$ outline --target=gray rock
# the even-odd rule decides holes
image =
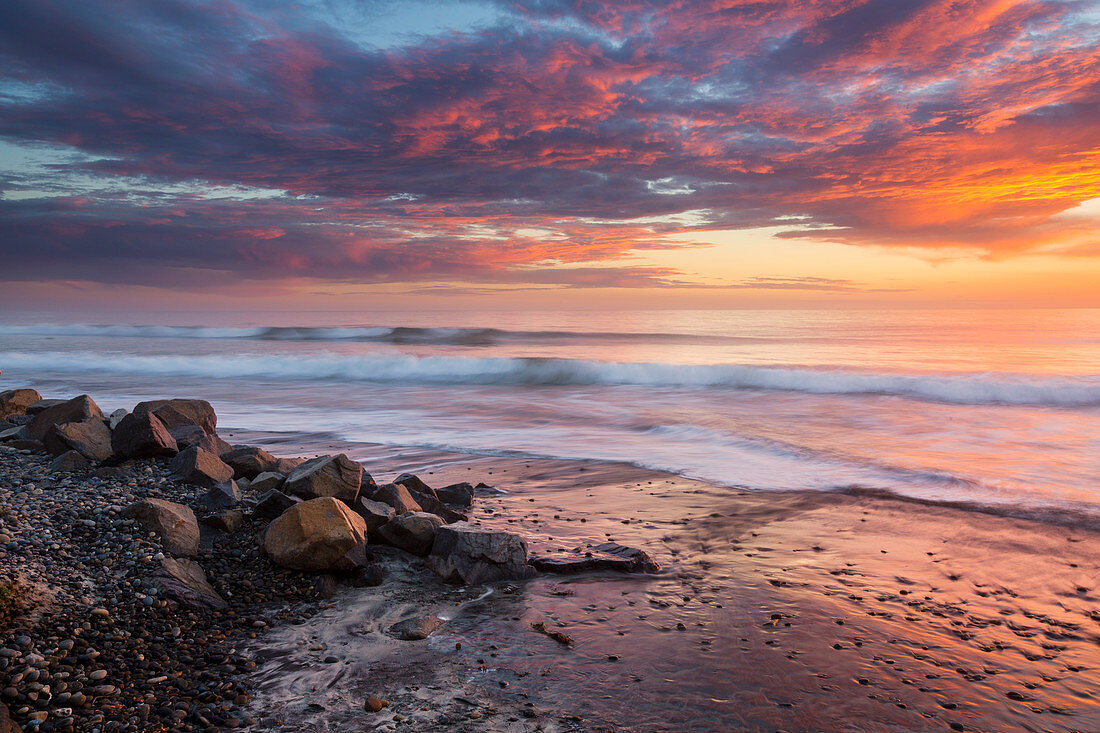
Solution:
[[[51,461],[48,469],[52,472],[70,472],[88,470],[90,467],[90,463],[85,457],[75,450],[71,450],[58,456]]]
[[[138,500],[124,509],[123,515],[135,519],[145,527],[157,533],[168,553],[175,556],[193,556],[197,554],[199,542],[199,527],[193,511],[187,506],[158,499],[150,499]]]
[[[285,476],[277,472],[270,471],[260,473],[250,482],[249,489],[253,492],[262,493],[274,489],[280,489],[283,485],[285,481]]]
[[[395,509],[398,514],[422,511],[422,507],[415,501],[406,486],[395,484],[386,484],[377,488],[370,497],[373,500],[387,504]]]
[[[54,426],[67,423],[80,422],[92,419],[104,420],[104,416],[102,412],[93,400],[87,395],[81,395],[70,400],[55,404],[37,412],[31,422],[26,425],[27,433],[31,439],[43,441],[47,433]]]
[[[26,414],[31,415],[36,415],[45,410],[54,406],[64,404],[68,400],[52,398],[46,398],[33,403],[26,408]]]
[[[332,497],[340,499],[349,505],[353,504],[359,493],[364,475],[363,467],[358,463],[350,460],[343,454],[332,456],[321,456],[299,464],[287,477],[282,491],[307,499],[326,497]]]
[[[472,485],[466,482],[462,482],[436,489],[436,494],[439,500],[445,503],[465,507],[471,507],[473,502],[474,493],[474,489]]]
[[[239,488],[234,480],[230,479],[215,486],[197,500],[198,504],[207,510],[215,510],[235,507],[241,502],[241,494]]]
[[[136,458],[167,457],[175,456],[178,451],[175,441],[161,421],[150,412],[135,412],[123,418],[112,433],[112,445],[116,459]]]
[[[279,460],[263,449],[255,446],[238,446],[220,456],[223,461],[234,469],[234,478],[253,478],[261,473],[275,471]]]
[[[129,412],[123,408],[120,408],[113,411],[109,416],[108,420],[110,429],[113,431],[118,424]]]
[[[505,580],[517,580],[531,577],[536,573],[527,563],[527,546],[523,538],[516,534],[474,526],[465,521],[440,527],[437,531],[428,561],[428,566],[447,582],[472,584]]]
[[[204,400],[185,398],[173,398],[175,399],[147,401],[140,403],[132,410],[135,414],[144,412],[153,414],[170,430],[189,425],[198,425],[207,433],[212,435],[216,433],[217,417],[210,403]]]
[[[278,490],[270,490],[259,497],[253,511],[253,515],[260,519],[269,520],[278,517],[288,509],[301,501],[299,498],[287,495]]]
[[[427,556],[431,550],[438,528],[444,524],[443,520],[436,515],[424,512],[415,512],[396,516],[378,529],[378,534],[386,543],[417,556]]]
[[[395,517],[395,512],[394,508],[384,503],[359,496],[352,508],[363,518],[368,530],[369,536],[377,541],[380,537],[378,533],[379,528]]]
[[[239,511],[231,509],[225,509],[203,517],[199,520],[201,524],[211,527],[226,534],[233,534],[239,529],[243,521],[243,514]]]
[[[234,472],[232,468],[226,464],[216,455],[196,445],[192,445],[178,454],[171,463],[171,474],[173,478],[190,484],[207,488],[212,488],[233,478]]]
[[[406,619],[389,626],[386,633],[399,640],[412,641],[425,639],[443,625],[444,621],[435,615],[428,615],[424,616]]]
[[[199,564],[190,560],[165,557],[161,561],[161,567],[156,576],[158,582],[164,592],[185,607],[200,611],[212,611],[228,609],[228,605],[208,583],[204,572]]]
[[[23,426],[13,426],[0,430],[0,442],[24,438],[27,434]]]
[[[609,542],[595,546],[582,555],[566,555],[529,558],[529,564],[539,571],[560,574],[571,574],[596,571],[611,571],[627,573],[658,573],[661,566],[642,550]]]

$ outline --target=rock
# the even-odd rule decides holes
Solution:
[[[50,398],[46,399],[42,399],[26,407],[26,414],[31,415],[36,415],[49,408],[57,405],[64,404],[68,400]]]
[[[199,520],[201,524],[211,527],[226,534],[233,534],[239,529],[243,521],[243,514],[239,511],[230,509],[226,509],[204,517]]]
[[[288,509],[301,501],[301,499],[287,495],[278,490],[270,490],[259,497],[253,511],[255,517],[268,520],[278,517]]]
[[[0,703],[0,733],[22,733],[22,729],[11,719],[9,711],[5,703]]]
[[[350,580],[352,587],[375,587],[381,585],[385,579],[385,572],[381,565],[375,562],[366,561],[361,568],[357,568]]]
[[[378,712],[388,705],[388,702],[375,697],[367,697],[364,704],[364,709],[369,712]]]
[[[251,479],[264,472],[271,472],[276,469],[278,461],[275,457],[261,448],[253,446],[239,446],[221,455],[221,459],[234,469],[234,478],[247,478]]]
[[[212,435],[216,433],[217,417],[210,403],[205,400],[182,398],[148,401],[140,403],[133,410],[134,414],[144,412],[153,414],[170,430],[189,425],[198,425],[207,433]]]
[[[220,456],[232,450],[232,446],[215,434],[208,434],[199,425],[188,425],[169,430],[176,442],[180,451],[192,446],[197,446],[215,455]]]
[[[418,556],[427,556],[431,550],[438,528],[444,524],[443,520],[436,515],[424,512],[415,512],[396,516],[378,529],[378,534],[386,543]]]
[[[42,399],[41,395],[34,389],[22,388],[0,392],[0,418],[4,418],[10,415],[25,415],[28,407]]]
[[[293,469],[305,462],[305,459],[299,458],[278,458],[276,470],[284,475],[288,475]]]
[[[124,417],[131,413],[123,408],[115,409],[109,416],[108,419],[110,429],[113,430]]]
[[[393,484],[401,485],[408,489],[408,490],[430,495],[437,499],[435,491],[416,475],[408,473],[403,473],[393,480]]]
[[[224,509],[238,506],[241,500],[241,493],[235,481],[230,479],[215,486],[196,501],[203,507],[210,510]]]
[[[406,619],[391,625],[385,632],[396,639],[409,641],[426,639],[445,622],[437,616],[429,614],[425,616]]]
[[[22,426],[13,426],[11,427],[0,430],[0,442],[18,439],[25,435],[26,432]]]
[[[364,519],[370,538],[379,540],[378,529],[395,517],[395,509],[387,504],[359,496],[352,507]]]
[[[468,520],[467,516],[456,511],[448,507],[436,498],[435,495],[424,494],[420,492],[410,490],[409,493],[415,502],[420,505],[422,510],[436,515],[443,519],[448,524],[455,522]]]
[[[350,506],[359,494],[364,475],[363,467],[358,463],[350,460],[343,453],[335,456],[322,456],[306,461],[293,469],[286,479],[283,491],[306,499],[322,497],[334,497],[342,500]]]
[[[199,528],[193,511],[187,506],[158,499],[149,498],[137,501],[124,509],[123,515],[135,519],[144,526],[158,534],[167,552],[175,556],[193,556],[197,554],[199,541]]]
[[[156,577],[158,582],[167,594],[184,606],[195,610],[206,611],[227,609],[228,605],[208,583],[204,572],[199,564],[190,560],[165,557],[161,561],[161,568]]]
[[[174,458],[171,464],[172,477],[183,482],[207,488],[212,488],[224,482],[232,480],[235,471],[216,455],[193,444],[181,452]]]
[[[609,542],[593,547],[583,555],[569,555],[557,557],[531,557],[528,564],[540,571],[561,574],[608,570],[629,573],[655,573],[660,571],[660,565],[642,550]]]
[[[462,483],[453,484],[436,490],[436,494],[439,500],[445,503],[465,507],[471,507],[473,502],[474,493],[474,489],[472,485],[463,481]]]
[[[49,428],[43,441],[49,451],[57,456],[70,450],[75,450],[91,461],[103,461],[111,457],[113,453],[111,441],[111,433],[104,420],[95,418],[83,421],[66,423]]]
[[[398,514],[422,511],[422,507],[415,501],[406,486],[395,484],[385,484],[374,491],[370,498],[375,501],[384,503],[394,508]]]
[[[48,469],[52,472],[70,472],[86,470],[90,468],[90,464],[86,458],[75,450],[71,450],[58,456],[51,461]]]
[[[283,485],[285,481],[285,476],[278,472],[269,471],[260,473],[250,482],[249,489],[253,492],[257,492],[262,493],[274,489],[280,489]]]
[[[273,562],[281,566],[297,570],[310,571],[351,569],[354,565],[346,556],[367,542],[367,531],[365,521],[343,503],[332,497],[322,497],[294,504],[270,524],[264,535],[264,547]]]
[[[20,450],[27,450],[35,452],[45,452],[45,447],[41,441],[21,438],[17,438],[6,441],[6,443],[9,447]]]
[[[43,441],[52,426],[68,423],[80,422],[92,419],[104,420],[103,413],[93,400],[87,395],[81,395],[72,399],[45,408],[35,414],[34,419],[26,425],[27,434],[31,439]]]
[[[467,521],[439,527],[428,560],[428,566],[447,582],[472,584],[505,580],[517,580],[531,577],[536,573],[527,563],[527,546],[525,540],[517,534],[470,525]]]
[[[177,455],[178,449],[175,441],[161,421],[150,412],[135,412],[123,418],[112,433],[112,445],[116,459],[135,458],[146,458]]]

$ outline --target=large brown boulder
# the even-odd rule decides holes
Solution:
[[[307,461],[294,468],[287,477],[282,490],[286,493],[309,499],[321,497],[335,497],[349,505],[353,504],[359,493],[365,472],[360,464],[349,459],[343,453],[335,456],[321,456]]]
[[[42,399],[41,395],[34,389],[26,388],[21,389],[7,390],[0,393],[0,419],[4,418],[10,415],[19,415],[26,414],[27,407]]]
[[[398,514],[410,512],[419,512],[423,510],[419,503],[413,498],[410,492],[404,485],[396,484],[386,484],[380,487],[370,496],[372,500],[386,504],[394,508]]]
[[[172,555],[189,557],[197,554],[199,542],[199,528],[194,512],[187,506],[158,499],[149,498],[140,500],[126,507],[123,515],[135,519],[142,525],[158,534],[167,552]]]
[[[264,535],[264,547],[273,562],[281,566],[301,571],[351,570],[355,563],[346,556],[367,542],[367,529],[363,519],[342,502],[332,497],[321,497],[293,505],[270,524]]]
[[[172,477],[187,483],[207,488],[212,488],[233,478],[234,473],[232,468],[221,460],[218,456],[197,446],[193,445],[179,453],[171,463]]]
[[[221,459],[233,469],[235,478],[246,478],[251,479],[264,472],[272,472],[277,469],[278,459],[271,454],[261,448],[253,446],[240,446],[220,455]]]
[[[145,458],[176,455],[178,451],[177,445],[165,426],[152,412],[142,411],[129,414],[120,421],[112,433],[112,445],[115,456],[119,458]]]
[[[103,419],[93,418],[79,422],[73,422],[52,426],[47,432],[43,441],[48,451],[55,455],[60,455],[70,450],[75,450],[86,458],[95,461],[103,461],[111,457],[113,453],[111,433]]]
[[[80,422],[92,419],[104,420],[103,413],[93,400],[87,395],[81,395],[72,399],[46,408],[36,414],[34,418],[26,427],[28,437],[34,440],[43,441],[47,433],[53,426],[75,422]]]
[[[397,516],[378,529],[378,534],[386,543],[404,550],[414,555],[425,556],[431,551],[437,530],[444,524],[443,520],[436,515],[424,512],[416,512]]]
[[[466,521],[438,527],[428,561],[428,566],[447,582],[473,584],[506,580],[516,580],[531,577],[536,572],[527,563],[527,546],[523,538],[516,534],[471,525]]]
[[[170,430],[189,425],[198,425],[208,434],[216,434],[217,417],[210,403],[204,400],[183,398],[142,402],[135,406],[133,413],[145,412],[152,413]]]

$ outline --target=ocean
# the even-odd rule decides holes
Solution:
[[[1095,310],[662,311],[275,313],[113,313],[61,323],[55,315],[9,314],[0,325],[0,380],[8,387],[32,383],[53,396],[89,392],[106,407],[127,407],[149,397],[198,396],[214,402],[222,425],[350,442],[410,446],[476,454],[624,462],[739,489],[889,492],[926,501],[960,503],[1025,515],[1091,521],[1100,515],[1100,311]]]

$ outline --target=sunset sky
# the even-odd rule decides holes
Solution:
[[[1094,0],[806,0],[422,2],[219,0],[5,0],[0,7],[0,300],[4,307],[236,308],[479,307],[668,307],[1000,305],[1100,307],[1100,4]]]

